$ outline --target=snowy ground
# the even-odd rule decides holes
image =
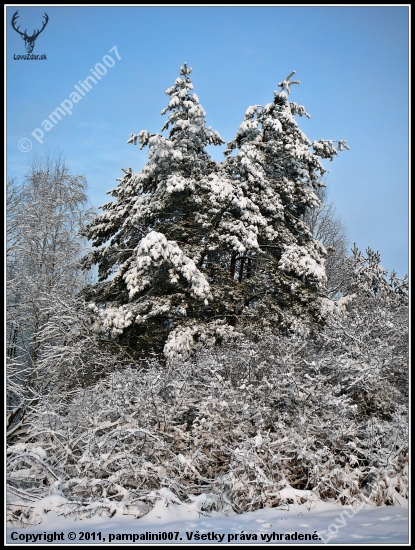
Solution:
[[[159,501],[150,513],[138,520],[130,516],[96,517],[81,521],[57,516],[55,512],[46,513],[41,524],[24,529],[17,529],[8,525],[7,534],[7,544],[94,544],[108,545],[141,544],[203,544],[207,545],[224,544],[298,544],[353,544],[357,545],[376,544],[409,544],[409,514],[408,505],[354,508],[319,502],[311,511],[304,505],[290,505],[288,510],[266,508],[258,511],[226,517],[217,515],[201,517],[194,504],[169,504]]]

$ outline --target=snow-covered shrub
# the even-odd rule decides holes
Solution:
[[[364,501],[393,504],[407,497],[407,409],[404,396],[391,376],[402,358],[394,356],[392,348],[367,338],[365,347],[361,345],[351,317],[350,326],[333,324],[313,338],[264,336],[262,341],[255,344],[245,339],[225,347],[205,348],[188,361],[173,360],[167,366],[149,361],[143,369],[129,368],[111,374],[90,389],[80,391],[70,403],[42,402],[24,446],[8,447],[9,482],[15,505],[10,506],[12,521],[35,522],[39,502],[53,494],[64,498],[57,508],[63,513],[81,517],[95,513],[113,514],[118,510],[138,516],[145,514],[167,489],[182,502],[206,493],[210,509],[221,508],[242,512],[268,506],[283,506],[291,503],[333,499],[343,504]],[[24,506],[16,506],[16,496]]]

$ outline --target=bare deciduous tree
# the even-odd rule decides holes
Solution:
[[[332,202],[328,201],[326,188],[319,188],[316,193],[321,201],[320,205],[313,208],[308,208],[304,216],[304,221],[309,227],[314,238],[322,243],[327,250],[327,257],[325,262],[325,266],[327,278],[327,286],[328,298],[335,299],[344,294],[346,282],[348,276],[347,265],[348,251],[349,245],[347,238],[346,229],[341,220],[337,215],[335,207]]]
[[[35,401],[44,382],[37,366],[37,361],[42,344],[41,333],[49,319],[51,310],[59,297],[67,298],[75,295],[84,284],[85,277],[79,269],[78,261],[85,248],[85,244],[78,234],[93,214],[88,207],[85,177],[71,174],[62,156],[58,154],[54,159],[48,155],[43,159],[35,158],[23,183],[19,184],[15,179],[8,181],[7,208],[7,306],[8,403],[9,415],[7,424],[10,435],[15,434],[24,422],[27,414],[27,406]]]

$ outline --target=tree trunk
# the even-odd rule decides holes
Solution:
[[[232,253],[230,267],[230,276],[232,280],[234,280],[236,264],[236,253]]]

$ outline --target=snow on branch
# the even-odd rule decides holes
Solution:
[[[278,83],[278,86],[283,89],[281,90],[286,90],[289,95],[290,93],[290,86],[294,84],[300,84],[300,81],[294,80],[290,80],[290,79],[296,72],[297,71],[292,71],[282,82]]]
[[[284,271],[289,272],[293,272],[300,276],[305,276],[316,280],[321,284],[325,284],[327,278],[324,267],[324,258],[318,258],[318,261],[310,255],[309,250],[296,244],[285,246],[284,252],[279,262],[279,268]]]
[[[159,268],[164,264],[171,266],[169,271],[170,283],[176,283],[179,281],[179,275],[182,275],[189,284],[193,296],[204,301],[206,305],[212,298],[209,284],[205,277],[197,268],[193,260],[184,254],[175,241],[168,241],[164,234],[152,231],[141,240],[137,250],[136,265],[129,269],[124,276],[129,292],[130,299],[132,299],[151,283],[151,274],[155,269]]]

